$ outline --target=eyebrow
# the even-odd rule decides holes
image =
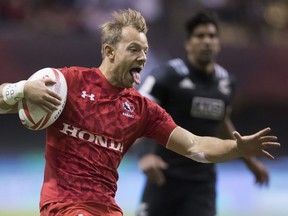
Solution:
[[[141,44],[136,42],[133,42],[128,45],[130,47],[131,46],[136,46],[134,45],[141,47],[143,46]],[[149,46],[145,46],[144,49],[148,50],[149,48]]]

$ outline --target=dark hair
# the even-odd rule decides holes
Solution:
[[[187,36],[187,38],[190,38],[194,31],[197,26],[202,25],[213,24],[216,28],[218,32],[219,30],[218,22],[215,15],[210,12],[205,12],[201,11],[192,16],[186,23],[185,27]]]

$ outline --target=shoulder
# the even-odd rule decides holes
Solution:
[[[132,95],[133,100],[138,102],[142,107],[146,109],[155,108],[154,106],[158,106],[158,104],[149,96],[145,94],[140,93],[137,89],[133,88],[131,88],[130,90],[129,88],[129,93],[131,97]]]
[[[93,71],[94,68],[90,68],[75,66],[70,66],[72,67],[68,67],[58,68],[58,70],[59,70],[63,73],[68,73],[66,74],[70,73],[68,74],[73,73],[77,73],[81,72],[80,73],[82,72]]]
[[[60,70],[66,79],[70,79],[68,78],[74,79],[83,77],[84,75],[93,74],[97,73],[97,68],[90,68],[75,66],[70,66],[72,67],[68,67],[58,68],[58,70]]]
[[[179,75],[184,76],[190,75],[189,74],[189,69],[186,64],[183,60],[179,58],[174,58],[176,59],[172,59],[167,62],[166,65],[169,67],[175,72]]]
[[[189,69],[186,64],[183,60],[179,58],[174,58],[176,59],[172,59],[157,67],[153,70],[151,70],[155,72],[158,71],[168,73],[176,75],[184,76],[189,75]]]
[[[216,64],[214,65],[215,73],[215,77],[220,80],[230,80],[230,82],[235,82],[236,80],[235,81],[235,76],[232,74],[226,69],[222,66],[218,64]]]
[[[189,75],[189,70],[185,63],[182,59],[178,58],[174,58],[176,59],[172,59],[157,67],[153,69],[149,75],[155,77],[156,81],[162,83],[169,83],[178,79],[181,79],[186,76]]]

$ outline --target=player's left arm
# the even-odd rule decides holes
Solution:
[[[276,142],[277,137],[268,135],[271,130],[270,128],[266,128],[255,133],[251,135],[245,136],[241,136],[238,132],[234,131],[233,134],[235,138],[234,140],[225,140],[214,137],[202,136],[198,136],[178,126],[173,131],[170,135],[168,142],[166,146],[169,149],[179,154],[187,157],[199,162],[208,163],[224,162],[225,161],[233,160],[240,157],[248,157],[252,156],[261,155],[266,157],[270,159],[274,159],[273,155],[272,155],[265,149],[273,147],[278,147],[281,145]]]
[[[255,180],[256,184],[263,185],[263,184],[267,185],[269,182],[269,173],[268,169],[265,165],[265,164],[255,157],[254,157],[248,156],[250,157],[243,157],[241,158],[247,167],[253,174],[255,176]],[[234,125],[231,120],[231,109],[227,109],[227,111],[225,117],[223,121],[220,125],[218,132],[220,137],[230,139],[234,139],[233,132],[235,129]]]
[[[281,145],[277,142],[277,136],[267,135],[271,130],[269,127],[247,136],[241,136],[237,131],[233,131],[234,139],[225,140],[214,137],[204,136],[198,136],[177,125],[166,111],[154,102],[144,97],[143,99],[147,101],[147,111],[144,122],[145,127],[143,131],[146,133],[141,136],[146,136],[154,139],[169,149],[181,155],[199,162],[207,163],[222,162],[235,159],[241,157],[247,157],[251,156],[262,155],[270,159],[274,159],[274,157],[265,149],[273,147],[278,147]]]

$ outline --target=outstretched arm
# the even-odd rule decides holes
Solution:
[[[57,109],[57,106],[61,104],[61,97],[53,91],[48,88],[47,86],[56,84],[54,83],[56,82],[49,78],[45,78],[33,81],[23,81],[16,83],[6,83],[0,85],[0,113],[17,113],[17,105],[18,101],[24,98],[30,100],[31,102],[36,104],[48,112],[52,112],[52,111]]]
[[[281,145],[276,142],[277,138],[278,137],[266,135],[270,132],[271,128],[266,128],[254,134],[247,136],[242,136],[237,132],[232,132],[236,140],[224,140],[213,137],[209,137],[199,136],[195,135],[184,129],[180,127],[174,129],[167,144],[167,148],[177,153],[200,162],[211,162],[213,163],[218,162],[222,162],[232,160],[241,157],[247,157],[259,155],[262,155],[270,159],[275,159],[266,149],[272,147],[278,147]]]

